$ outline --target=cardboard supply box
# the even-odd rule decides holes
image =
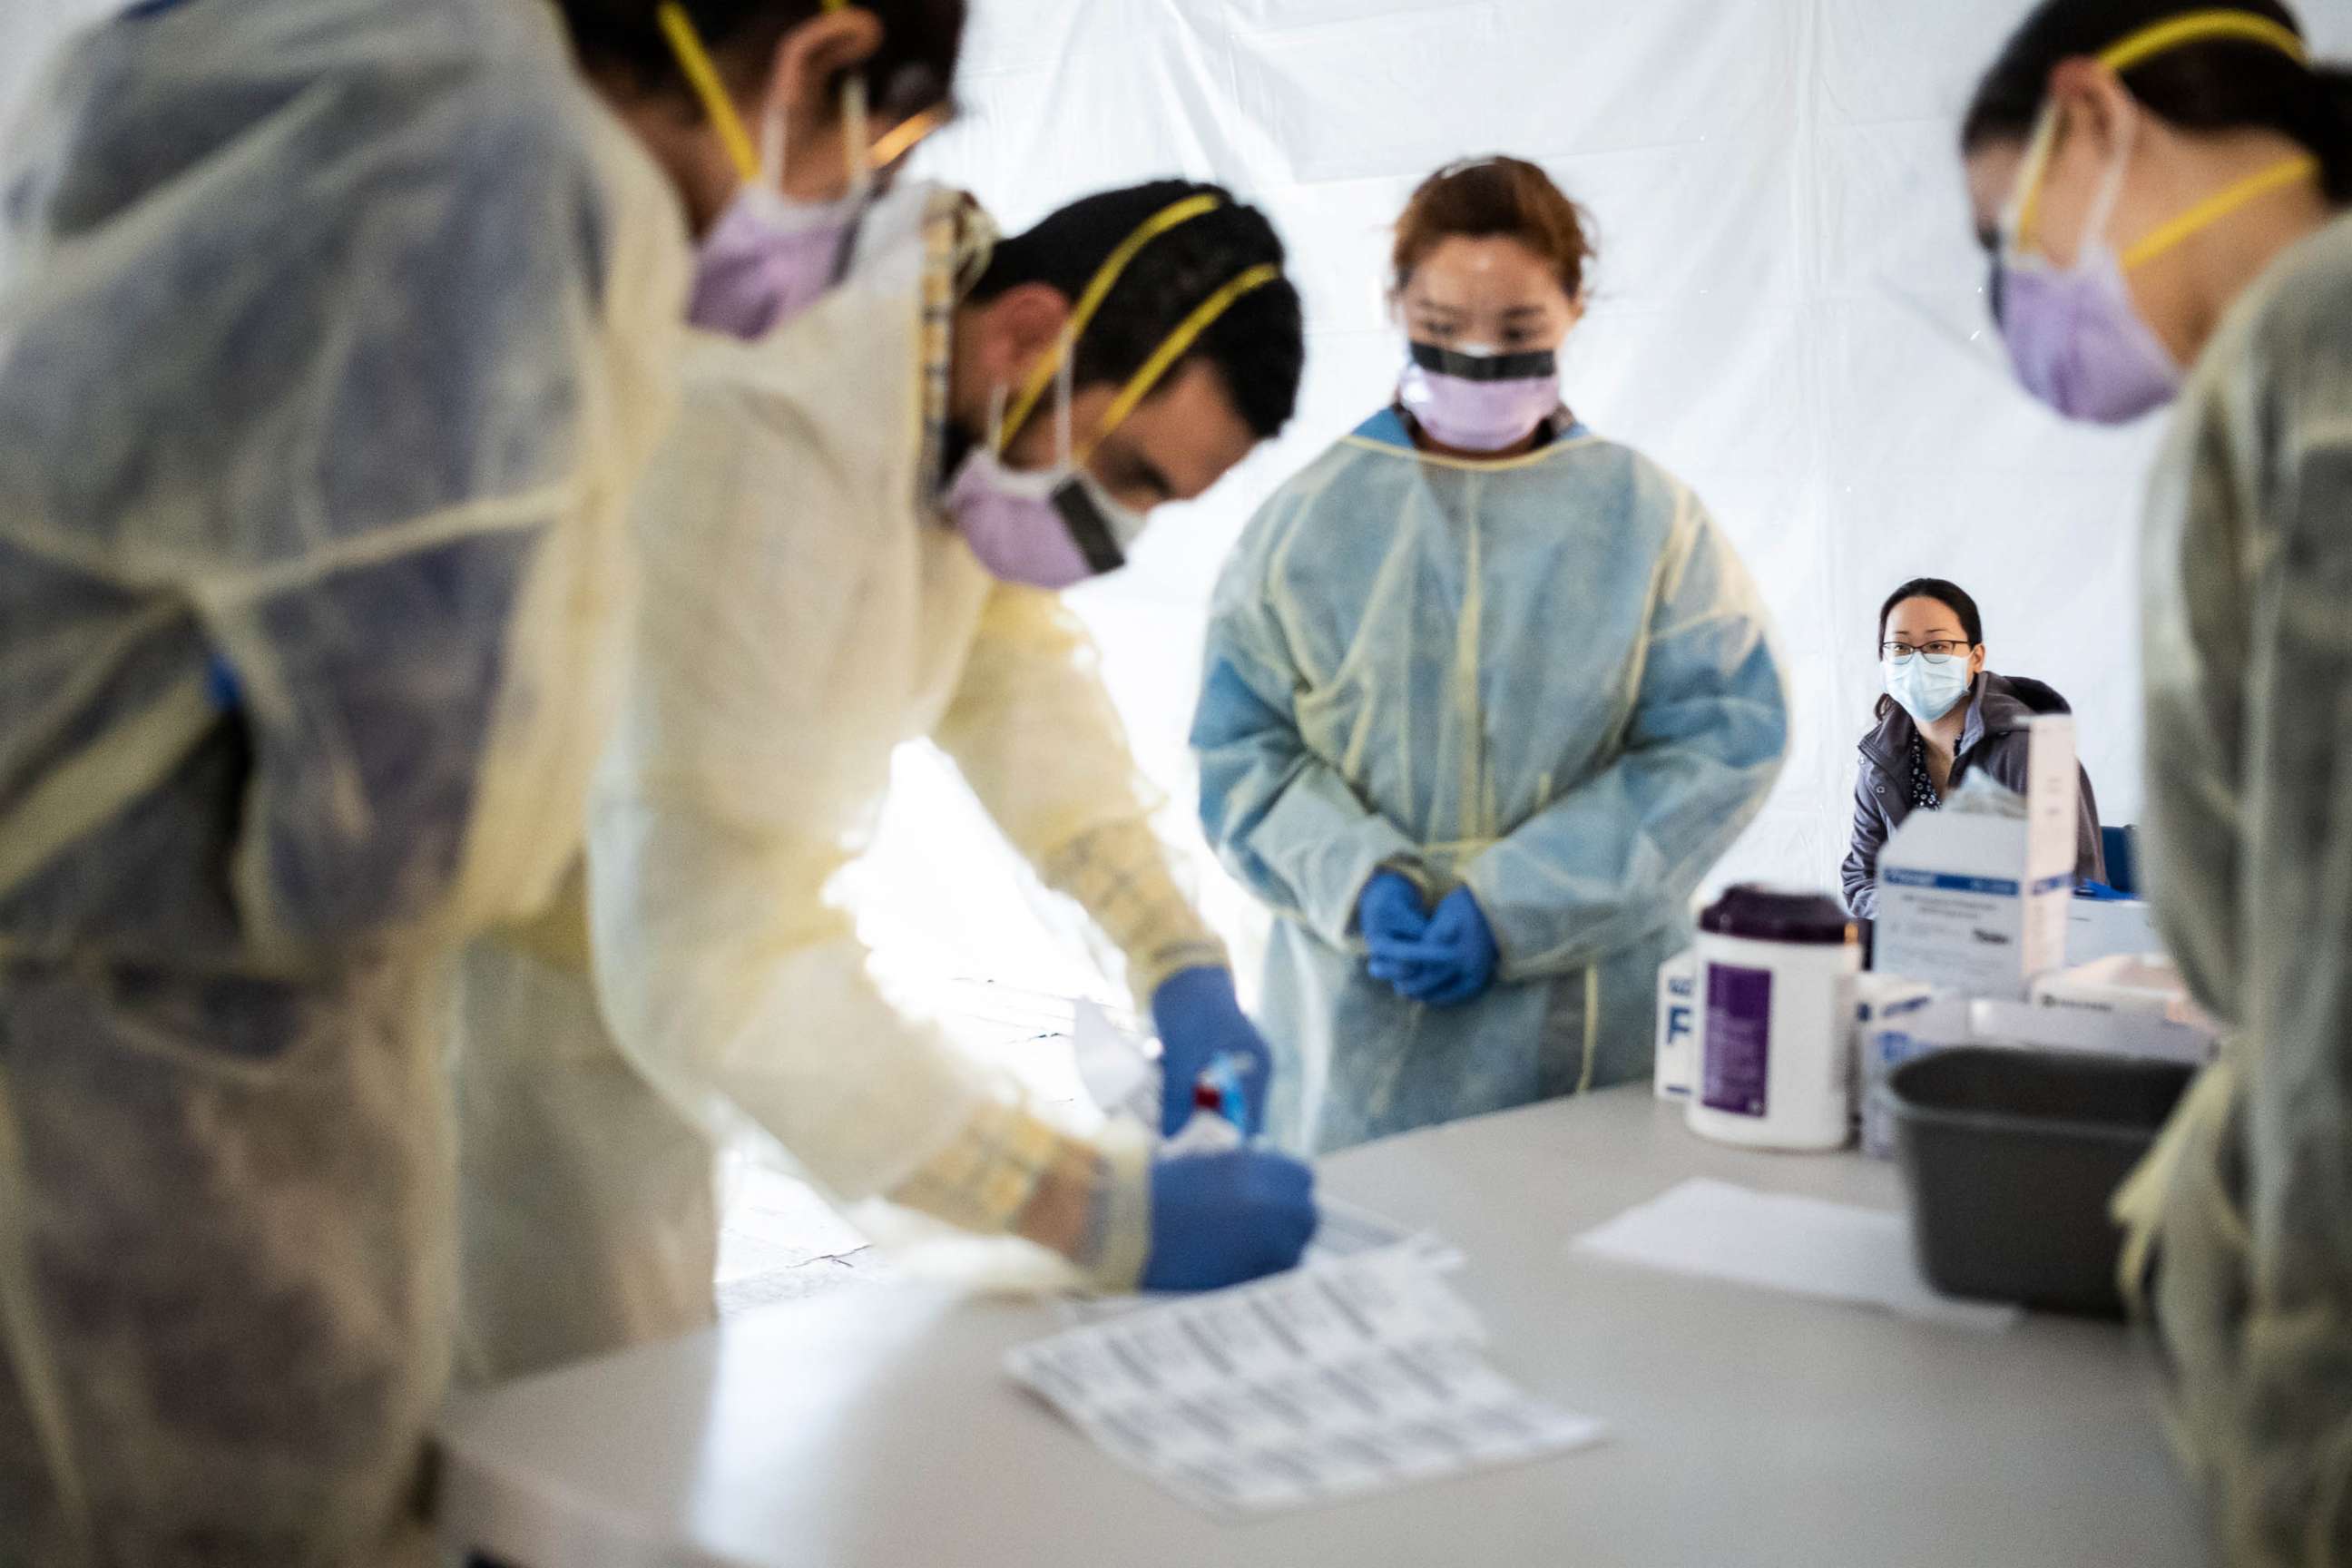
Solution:
[[[2023,1001],[2035,976],[2065,966],[2077,846],[2079,787],[2073,720],[2051,715],[2031,722],[2027,788],[2021,803],[1987,781],[1972,780],[1939,810],[1915,812],[1891,837],[1879,857],[1875,969],[1975,997]]]
[[[2209,1025],[2173,1021],[2156,1014],[2128,1010],[2105,1012],[2001,1001],[1976,1001],[1969,1009],[1969,1029],[1975,1044],[2013,1046],[2166,1061],[2200,1067],[2212,1059],[2218,1049],[2218,1035]]]
[[[2150,907],[2145,901],[2075,899],[2070,910],[2066,963],[2074,968],[2116,956],[2137,957],[2162,952],[2163,943],[2156,930]]]
[[[1660,968],[1654,1092],[1658,1099],[1688,1101],[1698,1069],[1697,954],[1695,947],[1665,962]]]
[[[1892,1108],[1886,1099],[1886,1080],[1895,1068],[1917,1056],[1971,1042],[1969,1005],[1963,997],[1921,984],[1899,983],[1903,989],[1884,992],[1874,1006],[1866,1006],[1856,1031],[1860,1079],[1857,1094],[1863,1153],[1871,1158],[1891,1159],[1895,1155]]]
[[[2037,1006],[2103,1014],[2138,1014],[2213,1031],[2210,1021],[2196,1004],[2177,967],[2159,955],[2138,956],[2116,955],[2036,979],[2031,995]]]
[[[2105,1011],[2037,1002],[1975,1001],[1947,992],[1919,988],[1907,994],[1889,993],[1879,1011],[1858,1028],[1862,1079],[1862,1144],[1864,1154],[1884,1159],[1895,1153],[1893,1112],[1887,1091],[1887,1079],[1904,1062],[1932,1052],[1966,1045],[2026,1047],[2202,1065],[2213,1056],[2217,1039],[2211,1027],[2131,1006]]]

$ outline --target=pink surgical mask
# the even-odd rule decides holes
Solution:
[[[2038,256],[2004,255],[1995,278],[1995,312],[2016,374],[2031,395],[2070,419],[2107,424],[2126,423],[2172,401],[2185,381],[2182,369],[2137,310],[2128,287],[2125,265],[2105,234],[2123,185],[2128,153],[2111,169],[2086,221],[2074,266],[2061,269]]]
[[[1058,468],[1024,472],[1006,468],[986,447],[976,448],[960,471],[947,497],[947,509],[977,560],[1001,581],[1058,591],[1124,566],[1126,547],[1141,532],[1142,521],[1110,499],[1081,470]]]
[[[1414,340],[1399,388],[1399,402],[1428,435],[1443,445],[1466,451],[1497,451],[1523,441],[1561,406],[1557,355],[1551,351],[1502,353],[1471,348],[1450,349]]]
[[[1000,580],[1057,591],[1120,568],[1149,520],[1111,495],[1087,468],[1095,451],[1234,301],[1281,279],[1279,267],[1267,262],[1245,267],[1193,308],[1118,392],[1083,450],[1075,447],[1071,429],[1075,361],[1089,320],[1132,258],[1161,233],[1219,208],[1220,195],[1192,195],[1153,214],[1102,264],[1079,297],[1055,348],[1028,373],[1017,395],[1003,384],[994,389],[985,443],[978,444],[949,485],[943,506],[978,560]],[[1012,471],[1000,455],[1034,413],[1048,388],[1054,389],[1055,461],[1035,471]]]
[[[1001,581],[1058,591],[1119,569],[1149,521],[1111,498],[1072,457],[1068,416],[1068,369],[1061,372],[1056,422],[1059,457],[1051,467],[1027,471],[1008,468],[996,454],[1003,442],[1003,395],[997,398],[990,439],[975,447],[951,482],[944,504],[947,512],[981,563]]]
[[[805,311],[842,277],[854,235],[856,203],[794,204],[768,184],[746,182],[699,247],[688,318],[695,326],[747,340],[759,338]]]

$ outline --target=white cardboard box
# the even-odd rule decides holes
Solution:
[[[1916,812],[1895,831],[1880,856],[1875,968],[1972,996],[2023,1001],[2035,975],[2064,966],[2076,855],[2079,784],[2072,718],[2054,716],[2034,719],[2029,730],[2029,776],[2021,817],[1970,813],[1949,802],[1943,810]]]
[[[2098,1012],[2003,1001],[1978,1001],[1923,987],[1907,994],[1889,994],[1875,1016],[1858,1027],[1862,1077],[1862,1149],[1867,1156],[1885,1159],[1895,1154],[1892,1108],[1887,1096],[1887,1079],[1905,1062],[1938,1050],[1969,1045],[2063,1050],[2201,1065],[2212,1058],[2216,1037],[2210,1026],[2137,1011]]]
[[[2131,1012],[2101,1012],[1999,1001],[1975,1001],[1969,1007],[1969,1031],[1977,1042],[2168,1061],[2200,1066],[2211,1060],[2217,1049],[2217,1034],[2208,1026],[2173,1021],[2159,1016]]]
[[[2137,900],[2120,901],[2075,899],[2070,909],[2066,962],[2070,969],[2117,955],[2137,957],[2162,951],[2163,943],[2156,930],[2149,904]]]
[[[1697,958],[1695,947],[1665,962],[1660,968],[1654,1090],[1658,1099],[1687,1101],[1698,1069]]]
[[[2210,1027],[2210,1022],[2194,1001],[2179,969],[2159,954],[2139,955],[2114,955],[2036,979],[2031,995],[2035,1005],[2106,1014],[2127,1013],[2153,1016],[2173,1022]]]
[[[1927,985],[1906,984],[1901,990],[1885,993],[1857,1024],[1857,1046],[1860,1063],[1859,1103],[1862,1152],[1872,1158],[1891,1159],[1895,1154],[1892,1110],[1885,1098],[1886,1079],[1904,1062],[1936,1050],[1969,1043],[1969,1009],[1964,999]]]

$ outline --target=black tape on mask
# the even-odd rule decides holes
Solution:
[[[1557,373],[1557,354],[1549,350],[1486,356],[1471,355],[1414,340],[1410,345],[1412,362],[1424,371],[1465,381],[1484,383],[1547,378]]]
[[[1092,572],[1097,575],[1116,572],[1126,564],[1126,556],[1113,531],[1094,502],[1086,486],[1075,474],[1055,488],[1051,501]]]

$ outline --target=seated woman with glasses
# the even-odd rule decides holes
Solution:
[[[1877,705],[1877,725],[1863,739],[1854,826],[1842,874],[1847,904],[1857,919],[1875,918],[1877,858],[1889,836],[1916,809],[1937,809],[1969,773],[1979,771],[2022,794],[2027,772],[2027,724],[2037,715],[2071,713],[2067,700],[2042,681],[1989,672],[1979,605],[1951,582],[1919,578],[1897,588],[1882,607],[1878,642],[1887,690]],[[2086,773],[2083,775],[2078,832],[2078,877],[2104,881],[2105,868],[2095,797]]]

